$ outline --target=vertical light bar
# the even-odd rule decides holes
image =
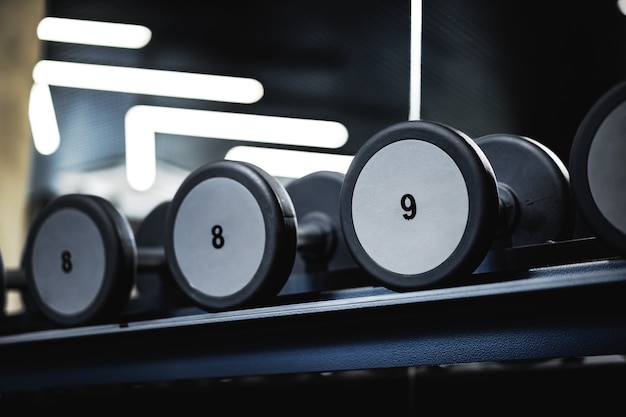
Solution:
[[[58,148],[60,144],[60,135],[55,112],[49,86],[45,84],[34,83],[31,89],[29,101],[29,118],[34,145],[37,151],[43,155],[49,155],[55,152]]]
[[[409,115],[409,120],[415,120],[420,118],[421,114],[421,64],[422,42],[422,0],[411,0],[410,6],[411,10],[411,32],[410,69],[410,92]]]

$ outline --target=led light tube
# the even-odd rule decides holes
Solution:
[[[415,120],[420,119],[421,115],[421,66],[422,44],[422,0],[411,0],[410,4],[411,10],[411,24],[410,47],[410,77],[409,120]]]
[[[152,36],[150,29],[140,25],[75,19],[54,17],[45,17],[39,23],[37,29],[37,35],[40,40],[68,43],[122,48],[137,49],[142,48],[148,44]]]
[[[152,186],[156,177],[156,156],[155,133],[160,133],[220,139],[323,148],[339,148],[348,141],[348,132],[343,124],[333,121],[318,120],[201,110],[139,105],[130,108],[125,117],[126,157],[127,179],[131,187],[139,191],[145,191]]]
[[[171,71],[69,62],[43,60],[36,63],[33,70],[33,78],[36,83],[73,88],[109,91],[115,92],[216,101],[250,104],[261,99],[264,93],[263,85],[256,79],[228,76]]]
[[[345,174],[353,158],[351,155],[343,155],[318,152],[302,151],[266,148],[247,146],[235,146],[227,152],[225,159],[247,162],[255,165],[263,169],[272,176],[290,178],[300,178],[306,175],[319,171],[333,171]]]
[[[29,120],[35,149],[42,155],[49,155],[55,152],[58,148],[60,144],[60,135],[55,112],[49,87],[49,85],[34,83],[31,89],[29,101]]]

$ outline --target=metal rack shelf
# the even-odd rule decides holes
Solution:
[[[377,286],[330,291],[295,302],[287,296],[277,305],[214,313],[195,311],[173,317],[67,329],[50,329],[0,336],[0,392],[53,388],[233,377],[481,362],[528,360],[626,353],[626,312],[623,308],[623,297],[626,292],[626,259],[610,259],[555,266],[540,267],[499,277],[499,281],[397,294]]]

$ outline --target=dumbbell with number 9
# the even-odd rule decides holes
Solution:
[[[491,135],[473,140],[463,133],[440,123],[418,120],[399,123],[377,133],[359,150],[347,172],[341,194],[341,222],[347,244],[356,262],[368,273],[385,286],[398,291],[406,291],[442,285],[474,272],[484,259],[497,238],[509,246],[517,246],[570,238],[573,231],[574,213],[569,186],[569,176],[563,163],[549,149],[530,138],[512,135]]]

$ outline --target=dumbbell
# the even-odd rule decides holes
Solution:
[[[0,252],[0,335],[7,334],[12,334],[18,331],[26,331],[34,329],[34,320],[31,320],[31,316],[28,301],[23,274],[17,273],[11,269],[6,269],[3,258]],[[16,290],[21,297],[23,304],[19,310],[8,311],[8,295],[10,290]]]
[[[347,248],[340,226],[339,201],[344,174],[332,171],[319,171],[288,181],[285,187],[290,198],[293,203],[298,221],[299,233],[300,238],[296,255],[289,278],[278,295],[299,294],[349,288],[368,285],[372,282],[365,282],[363,275],[359,273],[358,269]],[[307,233],[306,228],[320,228],[315,224],[323,224],[324,229],[333,234],[331,239],[312,239],[309,244],[305,240],[308,234],[315,236],[315,232]]]
[[[36,307],[49,321],[62,326],[73,326],[113,321],[118,319],[129,299],[136,275],[140,270],[166,269],[163,249],[156,247],[138,248],[130,224],[111,202],[98,196],[73,194],[56,197],[38,213],[29,229],[23,256],[21,271],[14,271],[15,275],[22,276]]]
[[[343,174],[325,172],[313,173],[288,185],[295,195],[293,200],[284,184],[257,166],[240,161],[220,160],[202,165],[187,176],[172,199],[166,222],[165,249],[168,264],[179,287],[201,308],[208,311],[216,311],[261,304],[274,300],[292,273],[320,272],[353,264],[345,245],[339,224],[339,196]],[[308,200],[299,211],[295,205]]]
[[[6,268],[0,254],[0,307],[3,311],[0,314],[0,334],[13,334],[31,331],[42,330],[51,328],[54,324],[43,320],[41,313],[37,308],[34,302],[26,282],[25,274],[21,268]],[[13,309],[9,309],[8,296],[12,290],[19,299]]]
[[[624,190],[626,182],[626,141],[623,136],[626,129],[626,81],[617,84],[603,94],[591,107],[579,125],[572,142],[570,153],[569,167],[571,174],[572,189],[576,205],[583,220],[593,234],[603,243],[623,256],[626,255],[626,194]]]
[[[441,286],[463,281],[478,268],[497,241],[501,247],[538,243],[569,238],[572,232],[574,216],[571,201],[568,171],[556,155],[536,141],[526,137],[510,135],[490,135],[474,140],[462,132],[441,123],[423,120],[413,120],[392,125],[372,136],[356,154],[346,174],[340,197],[341,223],[347,245],[353,257],[363,270],[384,286],[397,291],[406,291]]]
[[[4,260],[0,252],[0,317],[3,317],[5,315],[7,306],[7,294],[8,290],[13,289],[18,289],[23,288],[24,284],[22,277],[11,272],[6,269],[4,264]]]
[[[126,312],[129,316],[135,314],[142,315],[151,314],[172,316],[181,310],[190,307],[190,301],[180,289],[172,277],[168,267],[146,269],[145,267],[135,278],[136,297],[132,297]],[[142,220],[135,232],[135,241],[139,250],[145,252],[152,251],[152,261],[166,262],[164,251],[165,222],[170,204],[168,200],[153,208]]]
[[[0,310],[0,317],[4,316],[6,308],[6,293],[9,287],[10,289],[10,284],[7,283],[6,270],[4,265],[4,261],[1,252],[0,254]]]

